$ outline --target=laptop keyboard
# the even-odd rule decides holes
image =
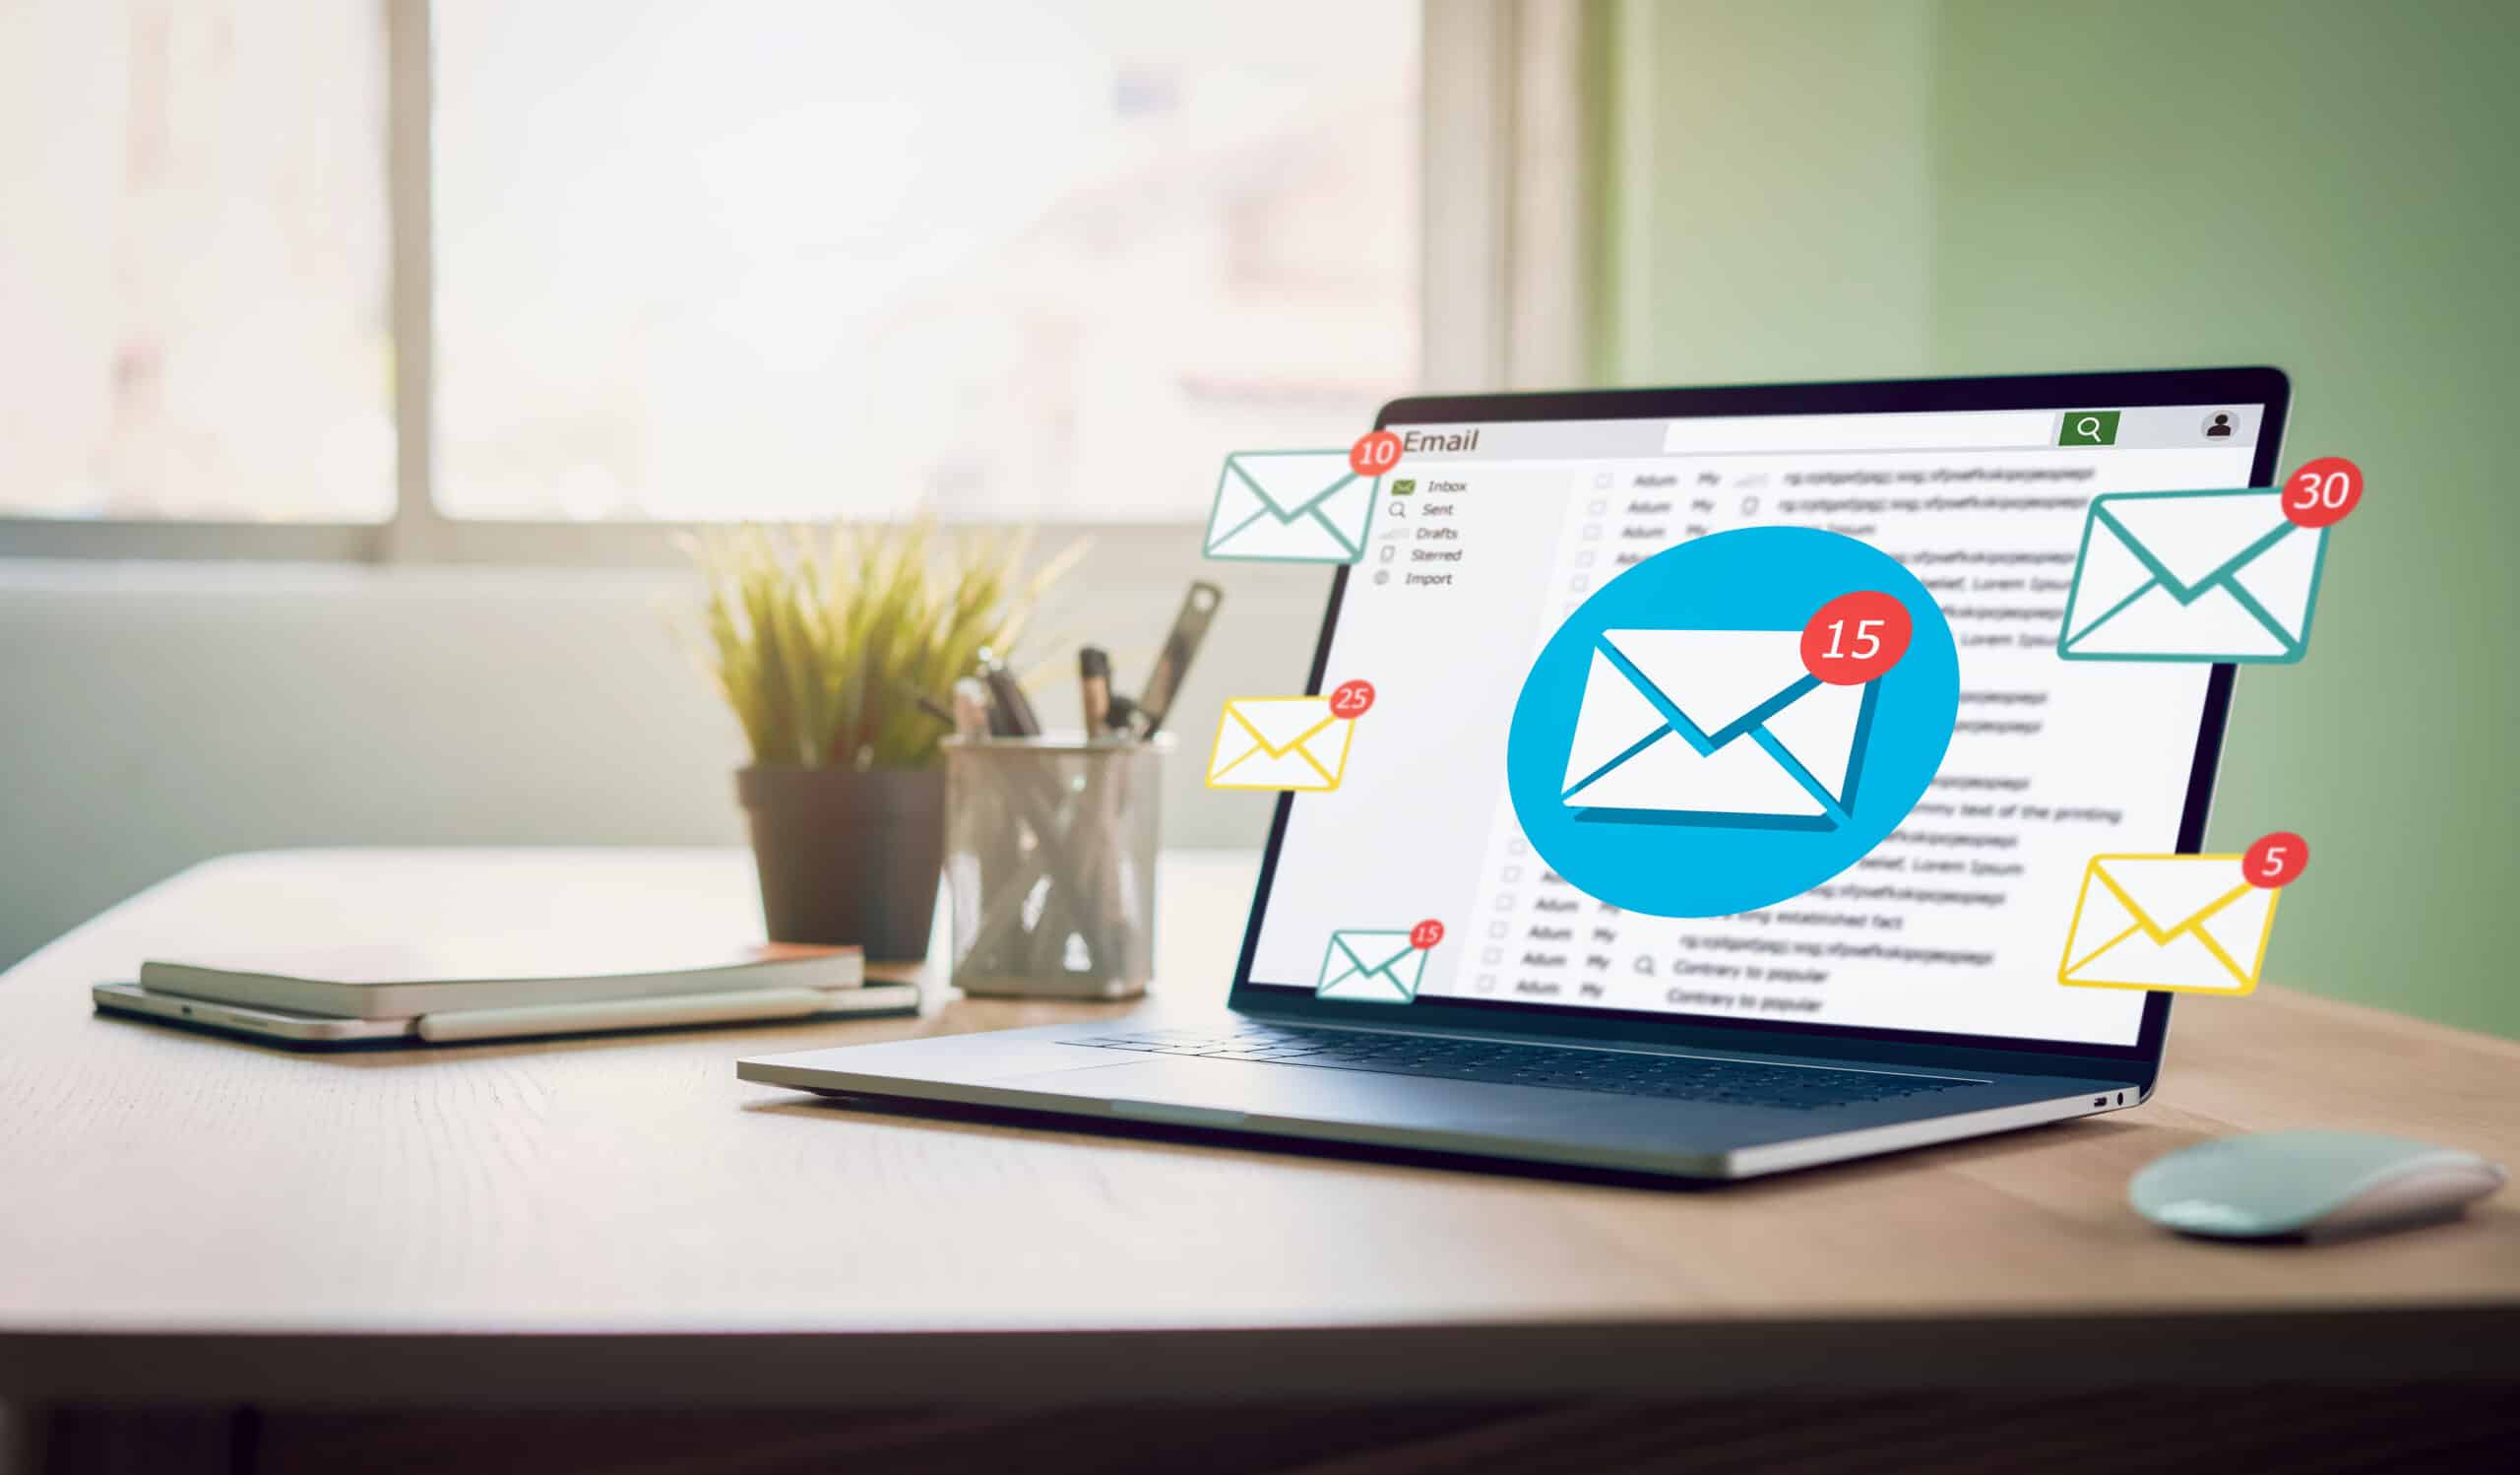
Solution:
[[[1921,1095],[1978,1082],[1955,1079],[1633,1053],[1244,1023],[1222,1030],[1166,1029],[1072,1039],[1061,1043],[1113,1050],[1210,1058],[1793,1110],[1811,1110]]]

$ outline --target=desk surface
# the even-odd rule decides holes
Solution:
[[[722,915],[730,935],[758,932],[748,858],[724,851],[326,851],[243,855],[199,867],[130,900],[0,977],[0,1394],[279,1398],[807,1400],[1112,1392],[1530,1394],[2061,1380],[2449,1376],[2520,1368],[2520,1193],[2507,1192],[2455,1225],[2355,1244],[2266,1251],[2182,1241],[2148,1228],[2123,1206],[2125,1176],[2155,1154],[2226,1131],[2323,1124],[2403,1133],[2520,1160],[2520,1046],[2283,991],[2179,1004],[2158,1103],[2123,1115],[1716,1189],[1661,1189],[858,1111],[735,1080],[739,1055],[1112,1015],[1117,1006],[942,999],[924,1017],[353,1056],[303,1056],[92,1015],[86,989],[160,952],[375,937],[523,904],[583,925],[643,897]],[[1243,854],[1166,856],[1158,994],[1196,1003],[1221,998],[1254,866]]]

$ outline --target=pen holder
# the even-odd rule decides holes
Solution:
[[[1152,975],[1155,885],[1163,764],[1170,738],[1161,736],[1147,742],[1064,738],[946,738],[946,871],[952,906],[952,982],[970,994],[1110,998],[1143,994]]]

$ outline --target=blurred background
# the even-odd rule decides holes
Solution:
[[[674,542],[694,522],[937,514],[1093,539],[1047,622],[1143,673],[1189,577],[1217,578],[1228,602],[1181,710],[1302,681],[1328,580],[1316,569],[1200,563],[1199,536],[1225,450],[1348,443],[1389,397],[1420,391],[2277,363],[2296,383],[2286,461],[2352,455],[2372,492],[2332,547],[2313,660],[2241,675],[2211,841],[2295,828],[2317,850],[2269,961],[2276,981],[2520,1036],[2491,917],[2510,907],[2516,596],[2506,574],[2520,514],[2490,467],[2513,373],[2520,8],[2488,0],[2010,4],[1974,0],[1282,0],[1266,7],[1127,0],[9,0],[0,6],[0,966],[140,887],[216,853],[302,844],[738,843],[740,737],[674,633],[694,591]],[[1166,802],[1171,844],[1256,846],[1269,802],[1209,791],[1180,763]],[[1044,683],[1044,716],[1073,722],[1071,681]]]

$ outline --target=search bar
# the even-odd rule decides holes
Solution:
[[[2053,411],[1718,417],[1674,420],[1667,426],[1664,454],[1720,454],[1788,451],[1860,451],[2045,447],[2051,444],[2057,419]]]

